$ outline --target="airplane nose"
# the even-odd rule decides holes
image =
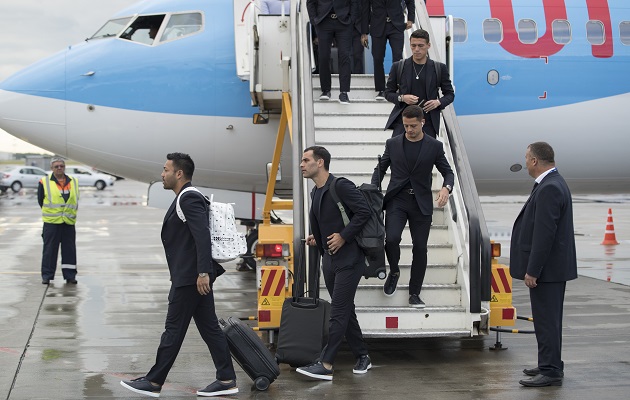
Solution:
[[[0,128],[13,135],[32,144],[60,154],[66,154],[65,86],[66,88],[65,63],[66,50],[32,65],[18,72],[0,83]]]

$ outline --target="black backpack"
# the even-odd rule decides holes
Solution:
[[[372,184],[364,183],[357,187],[365,199],[370,210],[370,217],[360,232],[356,235],[355,239],[362,250],[366,258],[366,269],[364,275],[366,278],[373,277],[377,277],[384,280],[386,276],[384,247],[385,235],[385,231],[383,209],[383,195],[379,186]],[[337,180],[342,178],[335,177],[330,184],[329,190],[332,197],[339,209],[345,226],[349,225],[349,219],[343,203],[336,194],[336,184]]]

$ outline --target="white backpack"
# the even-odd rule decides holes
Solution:
[[[209,226],[212,244],[212,258],[219,263],[231,261],[246,253],[247,249],[245,235],[237,230],[233,206],[229,203],[220,203],[212,201],[213,195],[210,199]],[[186,219],[180,205],[180,197],[188,191],[196,191],[202,194],[207,200],[209,199],[195,187],[190,186],[180,192],[177,198],[176,211],[179,218],[185,223]]]

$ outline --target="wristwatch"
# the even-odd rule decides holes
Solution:
[[[199,273],[199,275],[198,273],[199,277],[204,278],[208,276],[208,274],[206,273]]]
[[[449,195],[452,191],[452,186],[450,185],[445,185],[445,186],[447,189],[449,193]]]
[[[398,98],[398,102],[403,102],[403,95],[399,95]]]

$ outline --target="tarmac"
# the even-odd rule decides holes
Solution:
[[[123,388],[118,381],[143,376],[153,364],[164,324],[169,286],[168,273],[159,234],[165,210],[145,207],[147,184],[124,180],[101,192],[88,187],[82,190],[77,227],[78,285],[65,284],[59,271],[51,286],[41,285],[41,217],[34,190],[0,196],[0,399],[125,399],[144,398]],[[536,341],[532,334],[501,334],[502,351],[488,350],[498,340],[496,335],[471,338],[436,338],[405,340],[368,340],[373,367],[366,375],[352,375],[353,358],[345,346],[336,360],[334,382],[315,381],[296,373],[288,365],[281,365],[281,374],[265,393],[254,390],[250,379],[235,363],[240,394],[224,398],[255,399],[498,399],[624,399],[630,390],[630,196],[574,197],[576,235],[580,278],[567,284],[563,338],[564,380],[563,387],[525,388],[517,383],[523,378],[522,369],[536,366]],[[208,351],[193,325],[160,396],[167,399],[195,399],[195,391],[214,381],[215,371]],[[234,263],[227,263],[227,272],[213,287],[219,317],[255,315],[256,299],[255,273],[237,271]],[[491,236],[508,248],[511,225],[526,197],[484,197],[482,201]],[[514,305],[519,316],[530,316],[528,291],[522,282],[514,281]],[[609,207],[613,210],[618,246],[601,246]],[[533,330],[530,322],[518,320],[516,329]]]

